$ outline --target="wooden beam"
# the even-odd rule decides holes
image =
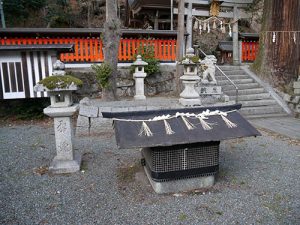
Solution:
[[[248,4],[241,4],[229,3],[225,3],[225,2],[221,4],[221,7],[232,7],[237,6],[239,8],[244,8],[248,7]]]
[[[209,17],[209,11],[207,10],[199,10],[193,9],[192,14],[194,16],[198,16]],[[233,12],[220,12],[218,17],[227,18],[233,18]],[[239,12],[239,19],[242,18],[249,18],[252,16],[240,11]],[[174,14],[178,14],[178,9],[176,8],[174,8]],[[188,9],[186,7],[185,9],[185,15],[189,14],[188,13]]]
[[[191,3],[197,5],[209,5],[209,1],[208,0],[204,1],[206,0],[185,0],[185,3]]]
[[[253,0],[223,0],[223,5],[225,3],[240,4],[249,4],[253,3]]]
[[[240,8],[242,8],[246,7],[250,4],[253,3],[253,0],[224,0],[222,1],[221,2],[221,7],[234,7],[235,5]],[[185,0],[185,3],[192,3],[194,5],[205,5],[207,6],[211,4],[211,1],[197,0]]]

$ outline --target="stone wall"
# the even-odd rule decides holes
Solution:
[[[176,69],[176,65],[160,65],[160,73],[150,75],[145,78],[145,96],[172,96],[175,91],[175,84],[174,80]],[[78,78],[82,80],[84,84],[81,89],[76,92],[77,99],[81,99],[84,97],[89,97],[93,98],[101,96],[101,89],[97,83],[96,77],[94,72],[89,67],[84,69],[68,69],[67,72]],[[133,97],[135,93],[135,83],[132,72],[130,72],[130,67],[118,67],[119,75],[117,81],[117,94],[120,98]]]

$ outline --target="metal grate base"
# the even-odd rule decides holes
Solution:
[[[207,142],[201,143],[179,145],[164,147],[160,147],[142,148],[142,155],[143,159],[145,165],[149,171],[153,180],[160,181],[160,182],[177,179],[188,178],[202,176],[209,176],[213,175],[218,171],[219,163],[219,146],[220,142]]]

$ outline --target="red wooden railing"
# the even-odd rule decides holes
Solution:
[[[104,60],[103,51],[103,46],[101,38],[77,38],[67,38],[60,37],[56,38],[0,38],[0,45],[10,45],[43,44],[74,44],[75,53],[64,53],[60,55],[60,59],[65,62],[100,62]],[[130,61],[134,60],[134,56],[141,51],[143,52],[145,48],[152,46],[154,52],[155,58],[161,61],[175,61],[176,57],[176,39],[169,40],[159,39],[121,39],[119,46],[119,52],[118,57],[119,61]]]
[[[258,53],[259,42],[247,41],[243,41],[242,44],[242,62],[253,62],[256,58],[257,53]]]

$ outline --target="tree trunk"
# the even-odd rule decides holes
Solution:
[[[104,61],[111,65],[112,73],[109,79],[109,83],[108,88],[102,89],[102,95],[103,99],[108,100],[117,100],[116,89],[116,80],[118,72],[117,68],[118,58],[118,51],[121,32],[120,30],[121,24],[117,14],[117,5],[116,0],[106,0],[106,21],[104,25],[103,41]]]
[[[300,4],[299,0],[264,0],[264,8],[262,30],[260,37],[260,47],[259,54],[254,64],[254,68],[262,77],[270,82],[273,86],[278,88],[283,91],[287,91],[291,87],[291,83],[297,79],[298,73],[300,50],[299,40],[300,38],[299,32],[300,28],[300,22],[299,18],[300,14]],[[291,32],[293,31],[299,31],[297,32]]]
[[[92,5],[91,1],[88,1],[87,4],[87,22],[88,28],[91,28],[91,20],[90,16],[91,12],[91,3]]]
[[[183,56],[184,40],[185,27],[184,26],[184,14],[185,10],[184,3],[186,1],[182,0],[178,0],[178,18],[177,33],[176,52],[176,60],[178,61],[182,60]],[[175,80],[176,86],[176,91],[175,93],[179,95],[179,94],[181,91],[180,76],[182,75],[183,71],[183,66],[177,63],[176,70]]]

